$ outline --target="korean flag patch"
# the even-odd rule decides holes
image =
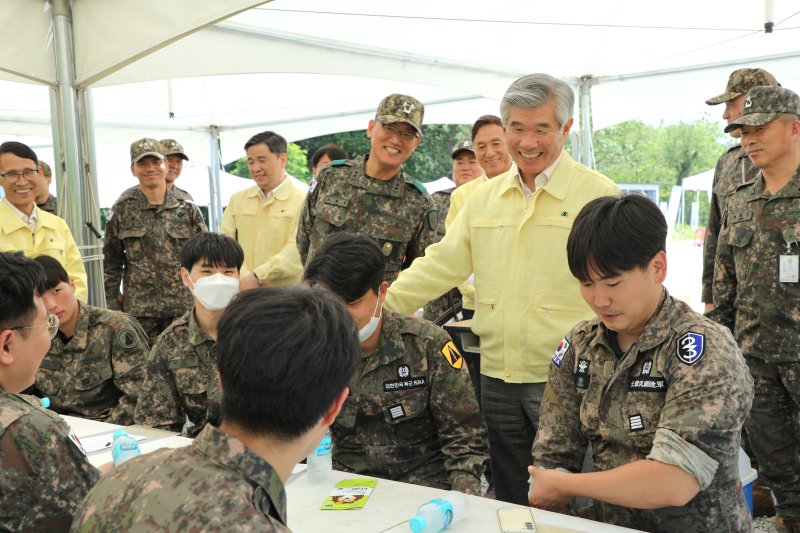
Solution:
[[[553,365],[554,363],[559,369],[566,353],[570,347],[570,343],[565,336],[558,346],[556,350],[552,359]]]
[[[702,356],[704,352],[704,335],[692,332],[688,332],[680,337],[677,341],[676,348],[678,359],[682,362],[688,365],[692,365],[698,361]]]

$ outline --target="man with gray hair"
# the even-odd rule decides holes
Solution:
[[[569,330],[576,322],[592,317],[592,312],[580,296],[578,282],[569,275],[565,246],[574,218],[585,204],[598,197],[619,194],[619,188],[608,178],[572,160],[562,148],[573,123],[574,92],[567,83],[542,73],[522,77],[508,88],[500,107],[508,149],[516,165],[514,172],[505,173],[479,187],[440,242],[429,247],[389,289],[385,306],[407,314],[474,274],[477,305],[471,328],[481,339],[481,393],[485,419],[489,432],[490,452],[497,499],[527,505],[527,467],[538,424],[538,416],[551,356],[559,343],[561,330]]]

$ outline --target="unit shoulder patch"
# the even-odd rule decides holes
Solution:
[[[704,352],[704,335],[693,332],[688,332],[677,339],[676,346],[676,351],[678,359],[685,364],[692,365],[701,359]]]
[[[442,347],[441,352],[452,368],[461,369],[463,365],[463,358],[455,346],[453,340],[449,341]]]

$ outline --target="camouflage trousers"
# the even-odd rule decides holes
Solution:
[[[765,485],[769,486],[777,501],[776,510],[784,517],[800,517],[800,363],[767,363],[762,359],[746,356],[746,361],[754,380],[754,398],[750,414],[745,423],[750,445],[759,465],[759,475]]]

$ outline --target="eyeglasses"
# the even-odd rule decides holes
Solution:
[[[401,130],[390,124],[381,123],[383,128],[390,134],[400,137],[404,141],[410,141],[418,137],[418,133],[415,131],[405,131]]]
[[[12,180],[18,180],[21,176],[27,180],[32,179],[39,174],[38,170],[27,169],[21,172],[17,171],[11,171],[4,173],[0,174],[0,177],[5,178]]]
[[[46,328],[48,332],[50,339],[54,338],[59,329],[60,323],[57,315],[48,312],[48,325],[44,326],[20,326],[8,328],[12,330],[23,329],[33,329]]]

